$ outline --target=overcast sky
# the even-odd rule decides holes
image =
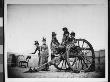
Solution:
[[[103,4],[93,5],[75,5],[77,4],[69,5],[28,5],[24,4],[26,5],[21,4],[23,5],[8,5],[7,8],[7,18],[6,37],[6,42],[7,50],[19,53],[29,53],[33,52],[35,47],[33,45],[35,40],[38,40],[41,46],[42,37],[46,37],[47,39],[47,43],[50,47],[51,36],[51,32],[53,32],[53,31],[57,33],[57,37],[60,43],[62,39],[62,34],[63,34],[62,30],[63,26],[66,26],[69,30],[70,32],[73,31],[76,33],[76,38],[83,38],[87,40],[92,44],[94,49],[96,50],[105,49],[107,45],[107,36],[108,32],[107,27],[108,29],[107,18],[107,6]]]

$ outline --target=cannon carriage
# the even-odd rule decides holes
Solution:
[[[92,46],[87,40],[83,39],[76,39],[76,43],[75,44],[73,43],[66,44],[68,45],[65,47],[65,53],[64,51],[62,55],[61,51],[60,49],[60,54],[59,54],[54,57],[60,56],[60,62],[57,64],[56,62],[54,65],[57,69],[62,70],[70,70],[75,71],[75,70],[80,71],[84,70],[82,71],[94,71],[95,69],[95,57],[94,50]]]
[[[33,69],[29,69],[30,72],[37,72],[41,70],[42,66],[49,64],[47,65],[51,66],[49,65],[54,65],[56,69],[57,68],[59,70],[64,70],[79,71],[95,71],[95,57],[94,50],[92,46],[87,40],[83,39],[76,39],[75,43],[69,43],[65,46],[61,47],[63,46],[57,46],[55,50],[57,51],[54,53],[52,54],[54,54],[54,58],[52,58],[52,60],[40,66]]]

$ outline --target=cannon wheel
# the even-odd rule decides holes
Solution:
[[[62,56],[60,56],[61,58],[60,57],[59,62],[54,64],[55,68],[57,68],[59,70],[70,70],[70,68],[67,63],[67,61],[64,56],[66,56],[66,54]]]
[[[67,63],[70,68],[74,71],[76,70],[81,71],[81,70],[86,71],[94,71],[95,69],[95,62],[94,58],[95,60],[94,50],[92,46],[87,40],[83,39],[76,39],[76,43],[75,44],[76,48],[76,52],[75,52],[73,47],[73,50],[71,49],[72,47],[68,48],[67,51],[67,56],[66,54],[67,59]]]

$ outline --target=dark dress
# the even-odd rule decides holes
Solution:
[[[52,38],[50,46],[51,50],[51,60],[54,58],[57,51],[56,49],[60,44],[57,39],[58,38]]]

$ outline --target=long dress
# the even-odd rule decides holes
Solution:
[[[55,56],[56,51],[57,53],[56,49],[60,44],[57,39],[58,38],[52,38],[50,46],[51,50],[51,61]]]
[[[29,62],[29,67],[33,67],[32,68],[40,66],[40,58],[41,60],[40,55],[40,46],[37,46],[35,50],[31,55],[31,60]]]
[[[40,61],[40,65],[44,65],[43,64],[48,62],[49,53],[48,46],[45,44],[44,43],[41,47],[40,55],[40,59],[39,63]],[[48,70],[49,66],[47,65],[44,66],[40,69],[43,69]]]
[[[31,58],[28,63],[29,67],[33,67],[32,68],[40,66],[38,64],[39,62],[38,51],[34,54],[28,54],[31,55]]]

